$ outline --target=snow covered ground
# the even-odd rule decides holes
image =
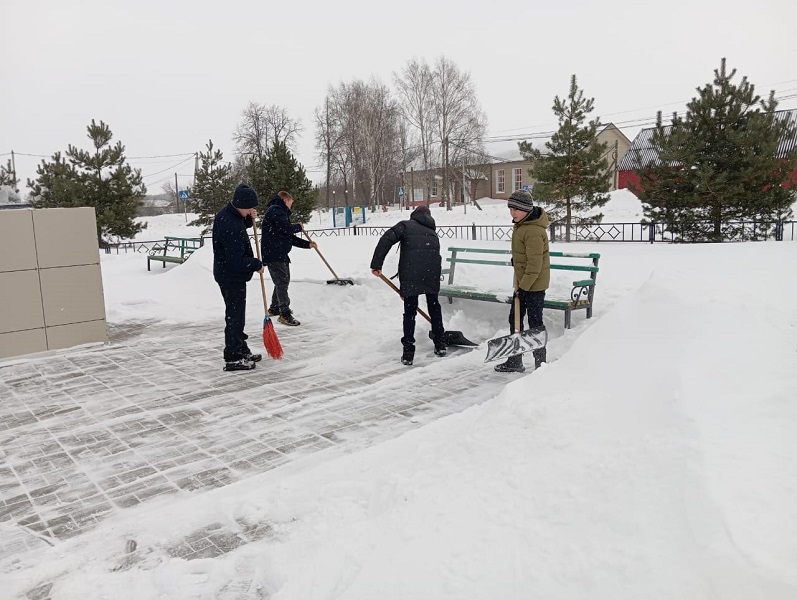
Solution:
[[[351,454],[325,452],[205,493],[181,494],[118,512],[81,536],[0,563],[2,597],[22,599],[34,584],[49,580],[52,600],[193,598],[356,599],[687,599],[790,600],[797,597],[797,334],[797,284],[789,267],[797,262],[797,242],[712,245],[557,243],[553,249],[602,253],[594,319],[574,316],[574,328],[564,331],[561,313],[546,312],[550,363],[539,370],[512,377],[502,392],[468,409]],[[329,273],[313,251],[294,250],[291,292],[295,314],[309,331],[322,322],[338,345],[334,355],[319,356],[314,368],[333,379],[341,373],[397,363],[400,353],[401,304],[395,294],[367,270],[376,239],[359,236],[319,240],[322,252],[340,275],[356,279],[355,287],[325,286]],[[185,264],[147,272],[143,255],[101,255],[108,322],[190,323],[221,332],[222,301],[211,275],[211,249],[205,246]],[[212,559],[184,560],[158,550],[203,524],[222,522],[268,523],[271,534]],[[506,332],[507,306],[458,301],[443,306],[446,325],[479,342]],[[482,348],[465,356],[437,359],[428,353],[398,375],[394,385],[407,385],[436,373],[480,370],[493,378]],[[505,203],[487,203],[484,213],[432,212],[439,224],[506,224]],[[460,272],[466,280],[492,287],[507,286],[508,271],[475,265]],[[142,240],[187,233],[175,222],[181,214],[152,218]],[[257,279],[249,285],[248,332],[256,339],[264,313]],[[134,538],[143,557],[128,568],[118,569],[119,550]],[[369,216],[369,224],[390,224],[407,215],[394,212]],[[254,373],[268,382],[272,361],[266,357]],[[398,254],[391,253],[384,271],[393,273]],[[419,346],[427,329],[418,319]],[[279,369],[291,363],[289,345]],[[19,365],[0,368],[3,378]],[[554,272],[555,288],[567,285]]]

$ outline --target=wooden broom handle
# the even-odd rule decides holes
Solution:
[[[331,266],[317,247],[314,248],[324,263],[333,275],[335,279],[339,279],[339,278]],[[309,236],[306,232],[302,226],[302,232],[308,241],[312,241]]]
[[[379,277],[401,296],[400,289],[388,278],[381,273],[380,273]],[[431,319],[419,306],[416,311],[423,316],[427,321],[431,323]]]
[[[258,260],[261,261],[261,266],[264,267],[261,256],[258,234],[257,229],[256,217],[253,217],[253,229],[254,237],[256,248],[256,252]],[[268,307],[266,294],[266,290],[264,280],[264,276],[262,272],[259,273],[260,278],[261,288],[264,307],[266,315],[268,315]]]

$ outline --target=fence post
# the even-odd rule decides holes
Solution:
[[[472,240],[474,240],[475,241],[477,239],[476,234],[476,226],[474,221],[472,224]]]
[[[655,240],[655,233],[656,225],[655,220],[654,222],[650,222],[649,227],[649,244],[653,244]]]
[[[357,225],[355,224],[352,225],[353,229],[353,234],[354,236],[358,235],[357,230]]]
[[[775,241],[783,241],[784,233],[784,224],[782,220],[776,221],[775,232]]]
[[[550,242],[555,242],[556,240],[555,228],[555,224],[551,223],[549,226],[550,232]]]

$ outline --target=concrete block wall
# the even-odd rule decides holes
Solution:
[[[0,209],[0,359],[94,342],[107,342],[104,300],[96,231],[94,208],[71,208],[67,209]]]

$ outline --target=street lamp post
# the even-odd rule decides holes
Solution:
[[[333,203],[333,227],[336,226],[336,191],[332,189]]]

